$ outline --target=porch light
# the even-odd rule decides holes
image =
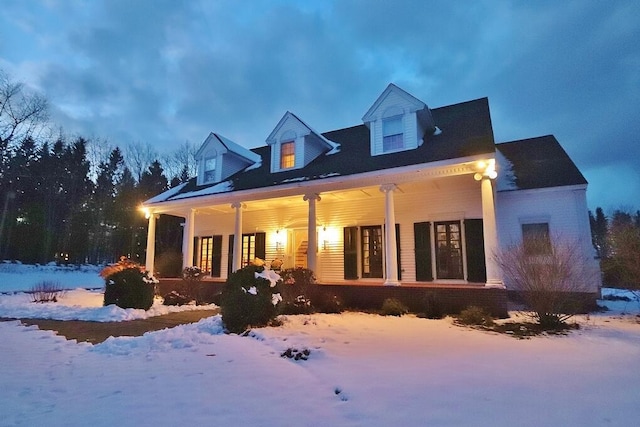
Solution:
[[[474,173],[474,178],[477,182],[484,178],[495,179],[497,178],[497,172],[495,168],[495,159],[490,159],[487,161],[481,160],[476,163],[476,169],[478,172]]]
[[[337,237],[338,233],[337,229],[331,227],[327,227],[325,224],[319,231],[319,241],[322,245],[321,249],[326,251],[329,247],[329,245],[337,242]]]
[[[274,239],[276,246],[276,251],[280,251],[284,250],[284,247],[286,243],[286,231],[281,229],[276,229],[275,233],[274,234]]]
[[[148,208],[141,206],[139,209],[144,215],[146,219],[149,219],[151,215],[151,214]]]

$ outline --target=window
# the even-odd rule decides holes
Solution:
[[[435,223],[436,239],[436,266],[438,279],[463,279],[462,252],[462,246],[460,222],[455,221],[449,222],[441,222]]]
[[[246,266],[252,263],[256,256],[255,250],[256,248],[256,237],[254,234],[246,235],[246,234],[242,236],[242,266]]]
[[[362,278],[383,278],[383,249],[382,226],[367,226],[362,228],[361,241],[362,265]]]
[[[211,274],[211,265],[213,250],[213,237],[202,237],[200,240],[200,244],[198,260],[198,264],[203,273],[207,275]]]
[[[211,182],[215,180],[215,172],[217,160],[215,157],[213,157],[205,159],[204,170],[204,181],[207,182]]]
[[[284,169],[293,168],[295,165],[295,141],[289,141],[281,143],[280,160],[280,169]]]
[[[551,253],[551,244],[549,232],[549,223],[531,223],[529,224],[522,224],[522,232],[524,249],[527,254],[532,255],[543,255]]]
[[[383,132],[383,149],[385,152],[390,151],[399,150],[404,148],[403,133],[403,123],[402,116],[395,116],[382,121]]]

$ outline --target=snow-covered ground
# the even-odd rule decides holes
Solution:
[[[220,425],[225,426],[598,426],[629,426],[640,420],[640,369],[640,331],[638,302],[605,301],[612,309],[609,313],[578,317],[582,329],[565,336],[544,336],[526,340],[454,326],[451,319],[429,320],[406,316],[399,318],[356,313],[286,317],[282,327],[257,329],[250,336],[224,335],[218,315],[194,324],[148,333],[141,337],[111,338],[99,345],[69,341],[50,332],[23,326],[17,321],[0,322],[0,426]],[[56,303],[63,313],[99,313],[100,293],[73,289]],[[35,318],[43,305],[17,300],[22,294],[0,296],[0,307],[21,306]],[[297,361],[280,356],[288,348],[311,350],[309,359]],[[95,317],[105,320],[104,312]]]
[[[64,289],[87,288],[102,288],[104,285],[104,281],[98,274],[102,267],[89,265],[73,266],[57,266],[53,264],[40,266],[6,262],[0,262],[0,293],[5,293],[19,291],[27,291],[40,282],[45,281],[50,281],[59,283]]]

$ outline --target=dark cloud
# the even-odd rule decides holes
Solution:
[[[151,142],[162,152],[186,140],[198,143],[214,130],[248,147],[260,146],[285,111],[292,110],[320,132],[356,124],[388,82],[394,82],[433,107],[489,96],[497,141],[504,141],[554,133],[591,182],[590,203],[606,205],[639,204],[640,178],[636,163],[640,155],[640,122],[636,119],[640,104],[640,3],[631,0],[606,2],[513,2],[488,0],[475,2],[346,0],[307,2],[289,0],[240,2],[232,1],[58,1],[26,2],[6,0],[0,23],[0,66],[47,93],[56,122],[71,132],[108,139],[113,143]],[[615,185],[616,191],[604,190]]]

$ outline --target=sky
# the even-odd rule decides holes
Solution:
[[[398,1],[356,0],[185,1],[117,0],[0,0],[0,69],[48,97],[52,122],[69,134],[104,140],[121,147],[131,143],[150,143],[162,154],[187,141],[199,145],[214,131],[248,148],[260,147],[286,111],[295,113],[320,133],[360,124],[364,114],[389,83],[394,83],[433,108],[488,96],[495,138],[500,143],[553,133],[589,181],[588,201],[590,209],[640,209],[640,3],[635,0],[588,2],[579,0],[534,2],[487,0],[464,2],[414,0]]]

